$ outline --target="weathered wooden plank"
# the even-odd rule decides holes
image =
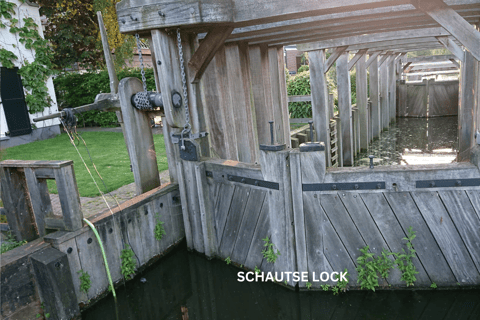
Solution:
[[[324,69],[324,73],[327,73],[329,70],[341,55],[345,52],[348,47],[346,46],[342,46],[335,48],[334,52],[330,55],[330,57],[326,60]],[[302,51],[306,51],[308,50],[304,50]]]
[[[125,129],[125,140],[134,176],[137,196],[138,195],[160,186],[160,181],[152,132],[150,126],[150,119],[146,114],[133,107],[131,103],[131,96],[138,92],[143,91],[143,87],[141,81],[136,78],[125,78],[120,81],[119,88],[119,96]]]
[[[155,237],[155,228],[156,224],[155,213],[153,210],[154,203],[149,203],[136,209],[137,213],[136,214],[137,219],[138,227],[142,231],[140,239],[142,244],[143,252],[143,264],[148,262],[151,259],[160,253],[160,243]]]
[[[259,267],[261,266],[263,260],[263,256],[262,251],[264,247],[264,242],[261,240],[271,233],[270,227],[269,214],[269,206],[268,201],[264,201],[260,212],[258,220],[254,229],[254,233],[248,251],[244,265],[249,269],[254,270],[256,266]]]
[[[188,248],[193,249],[194,247],[193,236],[193,232],[192,228],[194,228],[193,224],[188,213],[188,201],[183,168],[183,162],[179,160],[176,162],[177,170],[178,181],[180,194],[181,207],[182,209],[183,223],[185,230],[185,235]]]
[[[226,69],[228,80],[228,86],[227,88],[230,92],[230,108],[232,112],[233,119],[244,119],[244,121],[234,121],[232,126],[229,130],[235,129],[237,139],[236,140],[238,151],[238,161],[253,163],[257,158],[258,138],[255,131],[253,110],[250,97],[250,88],[251,88],[249,67],[248,48],[246,44],[225,45]]]
[[[465,53],[465,60],[462,64],[460,80],[460,91],[458,117],[458,121],[459,131],[458,135],[459,143],[458,156],[457,161],[468,161],[470,158],[470,150],[474,143],[475,113],[475,98],[478,78],[476,62],[474,57],[471,52],[467,51]]]
[[[25,168],[24,171],[30,199],[31,204],[33,212],[35,216],[35,221],[37,230],[40,237],[43,237],[46,233],[44,219],[46,217],[53,214],[47,183],[45,179],[37,179],[34,170],[31,168]]]
[[[475,190],[466,190],[466,192],[480,220],[480,192]]]
[[[327,82],[325,74],[326,73],[324,68],[325,64],[325,50],[315,51],[309,52],[310,78],[310,83],[312,95],[312,110],[314,125],[316,132],[316,141],[324,142],[328,155],[330,148],[329,125],[328,92]],[[330,157],[326,157],[328,162]]]
[[[205,163],[195,164],[195,171],[199,205],[199,212],[201,223],[203,236],[205,255],[212,258],[216,251],[217,246],[216,241],[216,236],[214,228],[215,224],[214,215],[214,211],[213,194],[210,194],[210,189],[208,188],[205,167]]]
[[[308,102],[312,100],[312,99],[311,95],[297,95],[295,96],[288,96],[288,102]]]
[[[458,282],[464,285],[476,283],[480,280],[480,275],[473,262],[467,249],[463,243],[462,239],[457,230],[437,192],[412,192],[411,194],[415,202],[430,230],[442,251],[448,263]]]
[[[217,244],[219,247],[221,241],[227,219],[230,207],[236,186],[233,184],[221,184],[219,192],[218,200],[215,207],[216,235],[217,233]]]
[[[250,246],[252,242],[255,230],[264,202],[266,194],[265,190],[250,188],[247,203],[245,207],[242,219],[238,226],[238,231],[237,235],[231,256],[232,261],[241,264],[245,264],[245,263]]]
[[[447,191],[439,191],[439,195],[443,203],[455,225],[469,253],[479,272],[480,272],[480,221],[471,203],[467,194],[462,190],[451,190]]]
[[[442,1],[438,0],[433,1],[422,1],[414,3],[415,6],[427,14],[437,22],[466,47],[475,58],[479,61],[480,59],[480,33],[467,22],[464,18]]]
[[[269,120],[274,120],[274,142],[278,144],[291,144],[288,140],[289,136],[290,128],[284,126],[285,114],[283,111],[285,106],[287,109],[287,120],[288,118],[288,109],[283,100],[281,82],[280,77],[284,78],[285,73],[283,63],[281,64],[282,68],[280,70],[279,65],[278,48],[274,47],[270,47],[268,50],[268,75],[270,78],[270,93],[272,97],[271,113],[273,117]],[[268,121],[263,123],[257,123],[257,126],[262,125],[269,129]],[[283,55],[283,50],[281,50],[281,51]]]
[[[375,60],[378,64],[378,56],[383,52],[379,51],[375,52],[371,51],[369,53],[369,58],[366,63],[366,68],[370,68],[371,65]]]
[[[122,240],[122,233],[120,224],[118,223],[118,219],[108,218],[110,219],[105,219],[100,223],[95,224],[95,227],[100,236],[102,243],[104,247],[111,277],[113,282],[116,282],[122,279],[121,268],[121,251],[127,240]],[[93,239],[95,242],[90,244],[98,246],[97,240]],[[73,250],[77,248],[76,244],[73,248]],[[123,211],[120,215],[124,215]],[[81,241],[77,237],[77,241]],[[77,257],[78,260],[78,253],[76,253]],[[70,256],[68,256],[69,260],[70,262]],[[77,279],[79,276],[77,273]]]
[[[323,194],[319,196],[320,202],[323,209],[338,236],[341,240],[353,262],[356,265],[357,258],[361,255],[360,249],[367,245],[357,229],[349,214],[342,203],[340,194]]]
[[[27,193],[24,173],[14,168],[0,167],[1,191],[1,196],[6,212],[7,221],[17,241],[25,240],[30,241],[38,238],[35,226],[34,214],[29,209],[26,194]]]
[[[384,197],[383,193],[361,193],[362,200],[363,200],[384,238],[391,252],[402,252],[402,248],[406,250],[405,240],[402,240],[406,235],[395,216],[395,215]],[[416,276],[416,283],[420,285],[430,285],[431,281],[419,260],[414,258],[412,262],[419,273]],[[389,283],[399,285],[402,283],[400,279],[396,277],[394,273],[392,273]]]
[[[336,65],[337,73],[338,101],[339,112],[341,121],[342,137],[343,143],[342,141],[343,165],[346,166],[353,166],[354,162],[354,152],[352,120],[351,100],[350,75],[348,69],[348,53],[344,53],[339,58]]]
[[[168,202],[168,210],[170,214],[172,220],[172,224],[174,225],[173,243],[178,243],[186,237],[186,228],[184,222],[181,202],[179,199],[180,195],[178,191],[176,191],[170,194],[169,193],[167,204]]]
[[[326,253],[329,247],[325,245],[326,231],[326,224],[329,223],[318,200],[313,193],[303,192],[303,202],[305,225],[306,258],[308,266],[309,278],[313,277],[313,273],[324,272],[342,271],[347,265],[346,263],[342,264],[339,270],[335,269],[338,265],[332,266],[327,258]],[[325,283],[312,281],[312,286],[318,288]],[[340,248],[336,248],[333,250],[338,250],[337,253],[340,252]],[[330,247],[331,251],[334,248]],[[306,270],[300,270],[303,272]]]
[[[373,138],[379,137],[381,130],[381,116],[379,98],[379,83],[378,62],[378,58],[374,55],[370,55],[369,62],[373,57],[373,60],[369,68],[369,96],[371,103],[372,130],[372,134]]]
[[[107,34],[103,20],[102,14],[99,10],[97,13],[97,18],[99,23],[99,27],[102,41],[102,44],[105,62],[108,72],[109,76],[110,92],[115,95],[118,91],[118,87],[119,81],[115,71],[115,67],[113,61],[112,53],[109,46]]]
[[[368,129],[369,123],[367,105],[368,105],[367,78],[366,61],[365,63],[366,58],[363,53],[359,58],[356,67],[356,102],[359,114],[358,118],[359,122],[360,137],[360,149],[368,149],[369,142],[368,135]]]
[[[198,82],[217,51],[223,44],[226,38],[230,35],[234,28],[232,27],[225,27],[223,28],[214,28],[209,31],[204,39],[201,43],[188,63],[191,73],[190,71],[189,79],[191,83]]]
[[[457,81],[449,82],[451,81],[441,81],[443,82],[430,81],[428,85],[429,95],[429,116],[437,116],[458,115],[459,89],[459,82]]]
[[[389,127],[389,122],[390,117],[389,112],[388,87],[388,82],[389,78],[388,71],[388,66],[385,62],[382,66],[379,62],[380,67],[379,70],[379,91],[380,95],[379,99],[380,101],[379,106],[380,104],[381,120],[381,129],[384,130]]]
[[[73,160],[5,160],[0,163],[0,167],[4,167],[23,168],[29,167],[30,168],[59,168],[71,165],[73,165]]]
[[[416,237],[413,242],[416,253],[431,280],[441,286],[450,286],[457,281],[442,253],[435,239],[418,209],[409,192],[394,192],[392,193],[385,193],[385,196],[396,216],[404,231],[411,226],[416,233]]]
[[[356,65],[356,64],[362,56],[363,56],[367,53],[368,49],[360,49],[362,50],[358,50],[358,51],[353,58],[349,60],[348,67],[349,71],[353,71],[352,70]]]
[[[199,201],[199,197],[197,189],[198,187],[198,183],[196,179],[195,168],[196,162],[182,160],[183,164],[183,173],[185,181],[186,193],[188,205],[188,211],[187,211],[191,225],[192,231],[192,236],[194,248],[197,251],[203,253],[205,252],[204,242],[204,238],[201,219],[200,214],[201,216]],[[182,212],[185,214],[185,211]]]
[[[219,254],[221,258],[225,258],[230,256],[233,250],[238,232],[238,230],[244,215],[245,209],[250,193],[250,188],[238,185],[235,189],[230,207],[225,225],[225,227],[220,239],[219,246]]]
[[[403,62],[407,64],[416,63],[436,62],[447,61],[451,59],[455,59],[457,58],[453,55],[435,55],[431,56],[426,56],[409,58],[405,58],[404,57]]]
[[[277,60],[278,76],[277,80],[279,83],[279,97],[280,101],[279,106],[282,116],[283,124],[283,140],[287,148],[291,147],[290,142],[290,126],[289,121],[290,113],[289,113],[287,97],[288,97],[287,90],[287,81],[285,71],[285,67],[286,63],[284,53],[284,46],[277,46]]]
[[[441,36],[443,37],[436,37],[445,47],[447,49],[454,54],[456,58],[462,62],[464,61],[464,58],[465,54],[461,47],[457,45],[451,37],[445,36]]]
[[[80,204],[80,199],[75,176],[73,166],[66,166],[68,167],[63,167],[55,171],[55,179],[63,215],[63,219],[66,231],[74,231],[83,227],[83,215]]]

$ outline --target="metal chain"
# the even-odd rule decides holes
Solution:
[[[182,141],[181,150],[185,150],[184,140],[183,138],[184,134],[189,133],[191,129],[190,120],[190,118],[188,106],[188,94],[186,81],[186,77],[184,63],[183,53],[183,49],[181,41],[180,29],[178,27],[177,32],[177,41],[179,52],[181,72],[183,89],[184,102],[185,114],[185,124],[183,129],[181,133],[181,143]]]
[[[139,56],[140,65],[143,87],[144,91],[136,93],[134,97],[135,105],[135,107],[139,109],[140,110],[149,110],[153,108],[148,97],[147,86],[145,74],[144,67],[142,52],[140,38],[138,33],[136,33],[135,36],[137,45],[137,49]]]

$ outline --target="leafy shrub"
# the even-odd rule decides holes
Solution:
[[[311,95],[310,80],[310,71],[305,71],[297,74],[293,77],[291,77],[287,84],[287,92],[289,96],[296,95]],[[312,110],[310,102],[293,102],[288,105],[290,116],[292,118],[308,118],[312,117]]]
[[[309,71],[309,65],[304,65],[300,66],[297,72],[297,73],[301,73],[305,71]]]
[[[93,103],[98,93],[109,93],[110,91],[108,72],[104,70],[99,72],[75,73],[65,73],[60,75],[54,79],[55,91],[58,104],[60,109],[67,108],[73,108]],[[89,111],[83,113],[78,116],[78,126],[110,126],[118,124],[115,112]],[[128,77],[135,77],[141,80],[141,74],[140,69],[124,69],[117,74],[119,80]],[[147,82],[147,90],[155,90],[155,83],[153,69],[145,69],[145,74]]]

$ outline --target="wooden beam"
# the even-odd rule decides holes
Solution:
[[[360,135],[360,149],[367,150],[369,145],[368,136],[368,132],[369,124],[367,104],[368,104],[367,79],[366,59],[363,53],[358,60],[356,67],[356,96],[357,106],[359,114],[358,119],[359,119]]]
[[[403,72],[405,72],[405,70],[413,63],[411,62],[407,62],[403,67]]]
[[[310,77],[312,111],[316,137],[316,141],[325,142],[327,165],[330,161],[329,152],[330,148],[329,121],[328,96],[328,88],[325,69],[326,68],[325,57],[325,50],[317,50],[309,52]]]
[[[361,49],[363,50],[359,50],[355,55],[349,62],[348,65],[348,69],[351,71],[356,64],[362,56],[364,56],[368,49]]]
[[[423,11],[431,17],[450,33],[452,35],[464,46],[470,51],[477,61],[480,61],[480,32],[477,30],[454,10],[442,1],[438,0],[420,1],[416,0],[411,3],[416,7]]]
[[[108,39],[103,20],[102,14],[99,10],[97,14],[101,36],[105,60],[109,76],[109,80],[110,88],[112,94],[116,94],[118,91],[118,87],[119,81],[114,66],[112,54],[108,43]]]
[[[190,79],[189,79],[191,83],[197,83],[200,79],[206,68],[213,58],[218,50],[223,44],[226,38],[230,35],[234,28],[229,26],[222,28],[214,28],[210,31],[208,33],[204,40],[200,44],[200,45],[188,63],[188,66],[190,70]]]
[[[384,55],[383,54],[378,63],[378,64],[379,69],[382,65],[387,59],[388,58],[392,57],[391,56],[391,53],[388,53]]]
[[[374,61],[376,61],[378,56],[380,55],[381,51],[377,51],[379,52],[369,52],[369,58],[366,63],[366,68],[369,68],[370,66],[373,62]]]
[[[478,79],[477,68],[478,62],[476,62],[472,53],[466,50],[464,63],[462,65],[460,83],[460,93],[458,116],[458,125],[459,131],[458,136],[459,140],[458,161],[470,161],[470,153],[475,141],[474,137],[475,131],[475,110],[476,88],[477,90],[476,82]]]
[[[339,56],[336,66],[337,76],[338,102],[339,111],[341,122],[343,144],[342,142],[343,162],[344,166],[353,166],[354,162],[354,152],[352,120],[351,94],[350,81],[350,74],[348,68],[348,53],[344,53]]]
[[[388,64],[384,63],[380,66],[379,62],[379,91],[380,101],[379,101],[381,117],[381,131],[389,127],[389,123],[390,115],[388,95]]]
[[[461,61],[464,61],[464,56],[465,56],[464,52],[461,47],[456,44],[451,37],[445,36],[441,36],[443,37],[436,37],[438,41],[444,45],[446,49],[447,49],[453,54]]]
[[[409,63],[407,62],[415,63],[419,63],[436,62],[447,61],[451,59],[455,59],[457,58],[453,55],[435,55],[431,56],[417,57],[412,58],[408,58],[404,60],[404,63]]]
[[[331,67],[342,54],[346,51],[347,47],[348,46],[345,46],[341,47],[335,48],[335,50],[328,59],[325,63],[324,73],[327,73]]]
[[[460,64],[454,59],[450,59],[451,63],[454,65],[456,66],[454,67],[460,68]]]
[[[369,67],[370,82],[369,80],[369,96],[371,103],[371,118],[370,116],[371,123],[372,137],[374,138],[380,136],[381,129],[381,125],[379,103],[379,83],[378,60],[377,55],[375,55],[370,57],[369,62],[370,62]]]
[[[324,49],[342,46],[350,46],[364,44],[376,44],[385,41],[406,40],[410,40],[416,38],[421,38],[441,36],[445,36],[450,34],[445,29],[437,27],[435,28],[406,30],[390,32],[368,34],[343,38],[321,41],[298,45],[298,49],[301,51],[308,51],[316,49]]]

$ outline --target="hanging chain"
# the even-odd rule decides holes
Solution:
[[[182,144],[180,149],[185,150],[184,140],[183,136],[191,131],[190,118],[188,106],[188,93],[187,89],[185,69],[184,67],[183,48],[181,43],[181,39],[180,30],[178,27],[177,32],[177,41],[179,52],[181,72],[183,89],[184,102],[185,114],[185,124],[183,129],[181,133],[181,142]]]
[[[137,52],[138,50],[140,64],[141,74],[144,92],[138,92],[134,97],[135,107],[141,110],[151,109],[153,108],[148,97],[147,86],[144,68],[143,58],[142,54],[141,43],[140,38],[138,33],[135,34],[135,35],[137,46]]]

